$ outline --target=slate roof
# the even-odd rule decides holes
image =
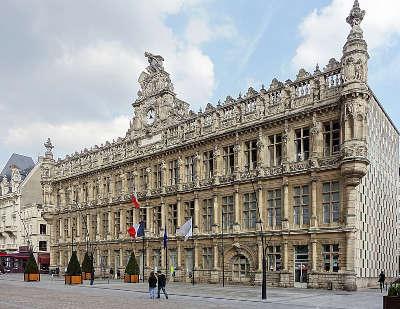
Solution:
[[[23,180],[26,177],[33,168],[35,164],[32,158],[27,156],[22,155],[13,153],[5,165],[1,173],[0,174],[0,179],[2,179],[4,175],[5,177],[6,175],[9,180],[11,176],[11,171],[10,166],[12,165],[16,165],[20,171]]]

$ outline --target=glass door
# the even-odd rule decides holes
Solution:
[[[294,273],[294,286],[297,287],[305,288],[307,287],[308,275],[307,277],[309,263],[308,261],[309,257],[308,250],[308,246],[306,245],[301,245],[299,246],[295,246]]]

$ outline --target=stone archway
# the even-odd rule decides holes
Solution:
[[[231,282],[250,282],[254,281],[255,271],[254,273],[255,261],[254,256],[247,246],[238,243],[234,243],[230,249],[225,253],[226,258],[225,261],[225,268],[227,276]]]

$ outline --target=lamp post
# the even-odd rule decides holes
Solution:
[[[267,285],[266,280],[266,267],[267,269],[266,255],[265,250],[266,252],[265,243],[265,238],[263,232],[263,224],[261,219],[256,223],[258,223],[260,227],[261,240],[262,244],[262,300],[267,299],[266,289]]]

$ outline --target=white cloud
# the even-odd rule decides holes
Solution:
[[[317,62],[324,66],[330,58],[335,57],[340,60],[342,47],[350,30],[349,25],[345,22],[354,1],[344,0],[333,0],[330,4],[319,10],[315,10],[305,17],[299,27],[299,30],[302,40],[292,61],[296,68],[303,67],[310,69],[314,67]],[[367,12],[361,26],[364,31],[364,36],[368,44],[370,55],[378,51],[378,49],[389,47],[393,40],[399,37],[400,31],[400,19],[397,14],[400,10],[400,1],[396,0],[360,0],[360,7]]]
[[[7,2],[0,12],[0,18],[9,26],[0,29],[0,35],[6,43],[0,51],[0,107],[2,119],[0,123],[0,161],[5,160],[4,154],[8,152],[41,153],[43,141],[48,135],[52,138],[60,154],[71,152],[123,135],[128,128],[132,102],[135,98],[138,87],[137,79],[148,64],[143,51],[164,55],[165,66],[170,74],[178,97],[189,102],[195,110],[206,104],[213,91],[215,82],[213,61],[201,49],[201,44],[219,38],[228,38],[236,33],[232,21],[223,17],[214,24],[204,11],[197,8],[204,2],[190,1],[185,3],[181,0],[174,1],[118,2],[98,1],[95,6],[86,1],[73,4],[69,2],[55,2],[49,0],[36,3]],[[190,9],[194,12],[183,35],[179,36],[166,22],[166,17],[177,14]],[[194,41],[184,34],[194,32]]]
[[[221,38],[228,39],[233,37],[237,35],[235,27],[231,19],[226,18],[221,20],[218,24],[212,25],[208,19],[206,15],[202,14],[199,16],[197,16],[190,19],[186,28],[185,35],[186,39],[189,43],[194,45],[198,45],[214,40]]]
[[[68,122],[58,125],[40,122],[32,123],[19,127],[11,128],[2,136],[4,144],[10,148],[19,147],[26,149],[34,149],[39,152],[43,143],[49,136],[55,145],[58,153],[71,152],[102,143],[125,136],[130,121],[129,117],[120,116],[106,123],[98,121],[72,122]]]

